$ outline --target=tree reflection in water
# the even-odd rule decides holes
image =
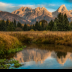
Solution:
[[[62,52],[56,52],[57,54],[58,59],[59,58],[64,57],[65,58],[67,54],[68,53]]]

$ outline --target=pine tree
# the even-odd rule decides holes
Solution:
[[[46,30],[46,31],[50,29],[48,29],[48,25],[47,23]]]
[[[68,19],[66,14],[64,14],[64,15],[60,13],[58,16],[58,21],[55,23],[57,23],[57,27],[58,31],[65,31],[70,30],[69,23]]]
[[[66,31],[70,30],[69,26],[69,22],[66,14],[64,14],[64,30]]]
[[[38,31],[41,31],[42,29],[41,25],[40,24],[39,22],[38,27]]]
[[[35,30],[35,27],[33,23],[33,30]]]
[[[44,23],[42,21],[41,29],[43,32],[44,28]]]
[[[54,31],[58,31],[58,26],[57,28],[58,20],[59,19],[55,18],[54,23],[54,25],[52,29]]]
[[[59,32],[60,31],[64,31],[64,18],[63,14],[60,13],[58,16],[58,20],[57,24]]]
[[[26,23],[25,24],[23,28],[24,31],[28,31],[28,27]]]
[[[3,19],[0,23],[0,31],[5,31],[6,29],[6,25],[4,20]]]
[[[2,31],[3,25],[2,26],[2,21],[0,21],[0,31]]]
[[[16,20],[14,18],[14,26],[16,29]]]
[[[28,27],[28,31],[30,31],[32,28],[31,24],[30,26],[26,26]]]
[[[7,31],[14,31],[15,29],[13,22],[10,22],[10,23],[7,28]]]
[[[55,23],[51,20],[48,25],[48,30],[50,30],[50,32],[53,28],[54,24]]]
[[[22,27],[22,26],[20,22],[17,23],[17,27],[23,28]]]
[[[52,31],[57,31],[58,29],[57,28],[57,24],[58,23],[54,22],[54,27],[53,25]]]
[[[70,24],[70,30],[72,30],[72,21]]]
[[[6,24],[6,28],[9,24],[9,20],[7,18]]]
[[[36,21],[35,26],[35,30],[38,30],[38,25],[39,27],[38,22],[39,21]]]

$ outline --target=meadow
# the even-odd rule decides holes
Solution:
[[[7,39],[7,41],[10,41],[8,40],[9,38],[8,36],[14,37],[13,38],[16,38],[16,41],[14,41],[13,43],[17,41],[18,42],[18,39],[21,43],[55,44],[58,45],[59,44],[59,45],[67,45],[67,46],[72,46],[72,31],[17,31],[17,32],[15,31],[15,32],[0,32],[0,37],[2,33],[2,35],[4,35],[4,36],[2,36],[2,37]],[[7,35],[9,35],[7,36]],[[6,36],[5,35],[6,35]],[[11,39],[11,38],[10,38]],[[12,41],[11,42],[12,42]]]
[[[22,47],[23,42],[24,43],[29,44],[35,43],[36,44],[50,44],[59,45],[72,46],[72,31],[61,31],[63,32],[59,31],[19,31],[15,32],[17,31],[13,32],[12,31],[10,32],[2,32],[1,30],[0,35],[0,50],[2,54],[4,51],[8,51],[8,53],[14,52],[20,50],[20,49],[16,49],[19,48],[21,48],[21,49],[22,50],[22,48],[20,47]]]

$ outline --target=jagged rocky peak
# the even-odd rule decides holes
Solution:
[[[42,8],[38,7],[34,9],[37,11],[42,10],[40,9]]]
[[[19,10],[26,11],[31,11],[33,9],[29,7],[24,7],[23,5],[20,9],[19,7]]]
[[[34,9],[38,11],[41,10],[48,10],[44,7],[40,8],[41,7],[38,7]]]
[[[42,7],[42,9],[47,9],[44,7]]]
[[[68,11],[72,13],[72,10],[70,10]]]
[[[33,9],[29,7],[25,7],[23,6],[18,9],[12,12],[12,14],[14,14],[21,15],[25,13],[26,12],[34,10]]]
[[[43,10],[49,11],[44,7],[40,8]]]
[[[64,4],[60,6],[57,11],[60,12],[68,11],[65,5]]]
[[[23,6],[18,9],[23,9],[25,7]]]
[[[29,8],[32,9],[29,7],[25,7],[23,6],[18,9]]]
[[[72,11],[72,10],[68,10],[71,11]]]
[[[72,22],[72,10],[69,10],[69,12],[64,4],[62,5],[54,12],[50,12],[44,7],[38,7],[34,9],[33,9],[29,7],[22,7],[12,12],[12,14],[17,14],[19,16],[24,18],[30,22],[31,22],[31,24],[35,23],[37,19],[39,21],[43,19],[47,20],[48,22],[52,20],[54,20],[54,18],[58,16],[59,12],[60,13],[66,14],[70,22],[71,20]]]
[[[69,10],[69,11],[72,16],[72,10]]]

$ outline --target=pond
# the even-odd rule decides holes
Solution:
[[[72,47],[63,46],[59,45],[58,46],[56,45],[57,46],[53,45],[42,45],[44,44],[40,45],[30,44],[32,45],[28,45],[26,46],[28,47],[23,50],[17,53],[12,57],[20,62],[19,63],[25,64],[24,65],[18,68],[14,68],[17,69],[71,69],[72,67]]]

